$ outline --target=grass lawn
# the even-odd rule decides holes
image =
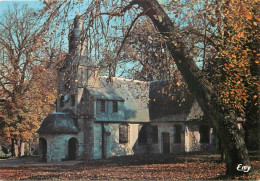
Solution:
[[[260,163],[258,155],[250,155],[252,165],[255,171],[252,175],[252,173],[238,177],[232,178],[225,175],[225,164],[220,162],[220,155],[190,154],[184,154],[182,155],[158,155],[136,156],[131,156],[117,157],[100,160],[93,160],[71,166],[65,165],[27,166],[23,166],[18,168],[6,167],[0,167],[0,179],[5,180],[17,180],[21,179],[38,180],[114,180],[122,180],[126,179],[135,180],[183,180],[187,179],[191,180],[198,179],[214,180],[225,179],[260,180]]]

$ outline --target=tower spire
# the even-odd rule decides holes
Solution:
[[[69,52],[70,54],[75,53],[80,54],[78,55],[83,55],[84,49],[84,41],[83,43],[81,36],[82,38],[83,23],[83,19],[80,13],[75,16],[73,26],[74,26],[72,31],[71,32],[69,36]]]

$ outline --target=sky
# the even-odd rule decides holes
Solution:
[[[16,1],[12,0],[0,0],[0,13],[2,13],[7,9],[9,8],[7,7],[13,7],[11,6],[15,3],[22,4],[28,4],[28,7],[31,8],[38,9],[42,8],[44,4],[41,1],[37,0],[29,0],[25,1],[21,0],[14,0]]]
[[[5,13],[6,9],[7,11],[9,7],[11,10],[13,6],[13,4],[17,4],[21,6],[20,7],[23,5],[27,5],[29,9],[30,8],[31,8],[37,11],[38,10],[42,9],[45,5],[43,2],[44,1],[36,0],[0,0],[0,18],[2,14]],[[72,21],[77,13],[72,11],[69,17],[71,21]],[[66,44],[68,43],[66,38],[64,38],[64,40]],[[65,33],[67,34],[70,32],[68,31]],[[1,17],[0,19],[1,21]],[[78,8],[77,9],[78,11]]]
[[[23,5],[27,4],[28,6],[28,8],[32,8],[36,10],[42,9],[44,6],[43,1],[37,0],[25,0],[27,1],[21,0],[0,0],[0,15],[5,12],[8,8],[12,8],[12,7],[14,3],[18,3],[19,5]],[[131,63],[127,63],[124,67],[131,70],[135,65]],[[117,76],[120,76],[124,70],[120,70],[122,69],[119,67],[118,68]],[[81,11],[82,14],[84,10],[83,6],[82,8],[78,7],[79,8],[75,8],[75,11]],[[72,20],[77,13],[75,12],[71,12],[70,16]],[[66,46],[68,42],[66,38],[64,38],[64,42]],[[161,0],[160,2],[162,3],[166,1],[167,0]],[[88,2],[86,1],[85,1],[86,3]],[[68,34],[68,33],[69,32],[65,33]],[[65,49],[67,49],[66,47]]]
[[[5,11],[9,8],[13,9],[12,8],[13,4],[16,3],[17,3],[22,6],[23,5],[27,4],[28,6],[28,8],[32,8],[36,10],[42,9],[44,6],[43,1],[37,0],[25,0],[27,1],[21,0],[0,0],[0,16],[1,18],[1,14],[5,13]],[[84,12],[84,7],[79,7],[74,9],[76,10],[74,11],[81,11],[82,15]],[[71,18],[72,21],[77,13],[78,12],[71,12],[70,16]],[[117,75],[121,75],[122,71],[123,70],[119,70],[121,68],[118,68],[119,71],[117,73]],[[67,39],[65,37],[64,39],[64,44],[67,45],[68,45]],[[130,65],[125,65],[130,68],[131,70],[133,66],[132,64]],[[66,50],[69,48],[65,47]],[[87,0],[86,3],[87,4],[88,4]],[[68,33],[69,32],[65,33],[68,34]]]

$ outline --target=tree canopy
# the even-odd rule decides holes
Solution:
[[[1,139],[9,141],[13,140],[25,142],[34,134],[42,120],[47,115],[45,114],[55,109],[56,89],[57,89],[56,80],[55,66],[51,61],[57,61],[57,55],[58,51],[55,51],[55,45],[50,42],[48,37],[49,35],[48,31],[49,27],[43,26],[40,28],[41,23],[43,20],[42,15],[24,6],[20,7],[18,4],[14,4],[12,9],[8,9],[1,18],[0,27],[0,68],[0,87],[1,101],[0,105],[1,109],[0,116],[1,125],[0,130]]]

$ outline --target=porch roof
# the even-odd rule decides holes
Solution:
[[[73,119],[69,114],[65,113],[55,112],[57,113],[52,113],[47,116],[42,123],[40,128],[39,128],[37,132],[40,133],[78,133],[79,131],[75,124]]]

